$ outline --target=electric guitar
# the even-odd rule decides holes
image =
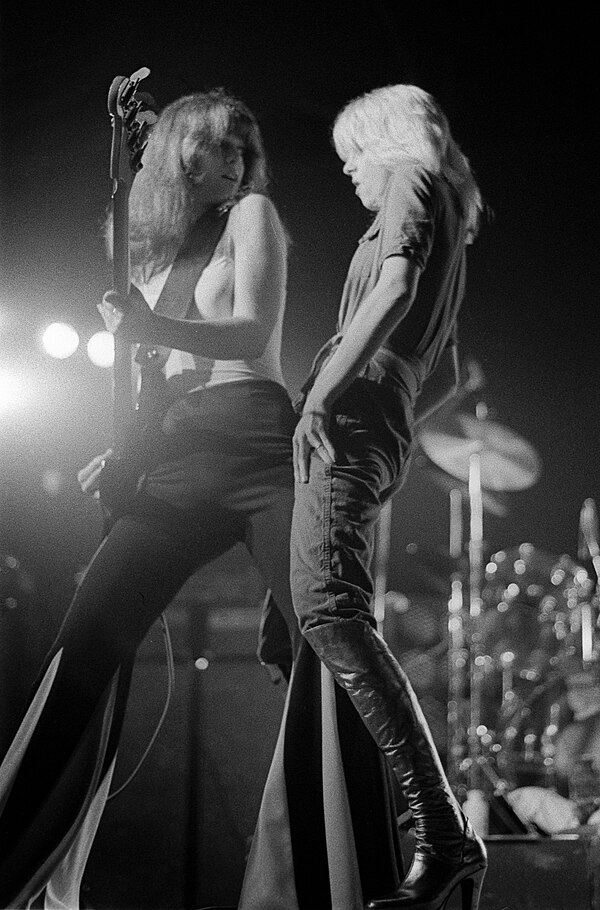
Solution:
[[[157,120],[155,101],[146,93],[137,94],[139,83],[150,74],[150,70],[144,66],[128,77],[117,76],[111,84],[108,95],[108,106],[112,127],[110,174],[112,182],[112,203],[113,289],[125,297],[130,292],[129,222],[129,197],[135,174],[142,168],[142,156],[147,143],[150,126]],[[132,345],[120,338],[118,332],[114,337],[115,353],[113,371],[113,430],[115,439],[119,438],[130,421],[134,410],[135,391],[133,387],[132,354]]]
[[[112,269],[113,289],[125,298],[129,293],[131,286],[129,244],[129,197],[135,175],[142,168],[142,156],[147,144],[150,128],[157,121],[157,106],[149,93],[138,93],[139,83],[151,73],[147,67],[142,67],[128,77],[118,76],[112,81],[108,95],[108,109],[112,126],[112,137],[110,163],[110,177],[112,181]],[[133,346],[116,332],[114,337],[113,394],[113,439],[114,455],[106,464],[100,477],[100,499],[106,516],[112,513],[129,486],[134,482],[135,468],[129,470],[125,459],[119,457],[118,451],[128,449],[127,440],[134,424],[136,392],[133,365]]]

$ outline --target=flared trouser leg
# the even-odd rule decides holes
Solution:
[[[116,755],[136,650],[146,632],[190,574],[195,559],[172,534],[159,525],[130,518],[119,521],[98,550],[88,568],[32,692],[32,700],[24,722],[22,743],[18,754],[13,743],[1,768],[0,783],[5,795],[0,810],[0,907],[24,907],[48,882],[72,846],[88,810]],[[42,709],[32,715],[31,708],[37,699]]]
[[[240,910],[362,910],[364,902],[381,891],[394,889],[402,879],[402,861],[391,778],[384,760],[347,697],[306,641],[302,641],[294,666],[277,745],[266,782],[239,903]]]
[[[110,744],[122,721],[122,711],[116,706],[119,698],[126,698],[127,683],[120,685],[117,673],[90,717],[84,734],[72,752],[54,787],[24,819],[19,814],[19,804],[12,803],[12,811],[4,813],[2,860],[0,864],[0,907],[27,908],[48,885],[45,907],[72,910],[78,906],[79,887],[87,859],[107,798],[114,765],[114,750]],[[36,690],[29,708],[0,768],[0,803],[10,809],[14,786],[31,785],[31,778],[23,761],[24,756],[29,756],[33,740],[46,719],[53,686],[63,655],[62,648],[54,655]]]

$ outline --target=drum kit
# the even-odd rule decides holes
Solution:
[[[448,671],[448,731],[447,772],[454,789],[465,797],[472,791],[497,794],[528,786],[568,789],[568,781],[561,782],[556,757],[561,736],[574,717],[569,693],[573,686],[588,687],[588,710],[600,717],[600,660],[598,519],[593,499],[585,500],[581,512],[578,560],[566,555],[552,555],[527,542],[484,555],[483,517],[487,498],[528,489],[541,475],[541,460],[533,447],[516,433],[489,418],[484,404],[478,404],[474,415],[454,411],[428,423],[419,433],[419,445],[433,469],[443,472],[449,492],[450,530],[450,554],[455,569],[450,580],[447,621]],[[463,540],[463,508],[466,498],[469,520]]]

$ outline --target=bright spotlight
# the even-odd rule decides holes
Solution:
[[[0,414],[6,414],[16,409],[26,401],[26,394],[22,383],[16,376],[2,371],[0,374]]]
[[[76,352],[79,342],[79,338],[78,334],[73,327],[65,323],[52,323],[45,330],[42,336],[42,344],[46,353],[57,359],[66,359]]]
[[[112,333],[105,331],[99,331],[90,338],[87,345],[88,356],[93,364],[99,367],[106,368],[112,367],[114,360],[114,339]]]

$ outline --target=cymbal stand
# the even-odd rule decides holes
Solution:
[[[480,778],[478,761],[481,752],[480,735],[479,730],[481,723],[482,691],[484,676],[483,656],[481,650],[480,619],[482,608],[483,546],[483,514],[481,480],[481,452],[474,452],[470,455],[469,467],[470,538],[469,543],[469,656],[470,680],[470,710],[468,739],[470,765],[469,774],[469,789],[480,789],[477,785]]]
[[[482,751],[481,732],[481,715],[484,674],[484,658],[481,647],[481,629],[483,561],[483,513],[481,479],[481,445],[477,450],[471,453],[469,460],[469,485],[470,529],[468,546],[469,562],[469,622],[468,635],[469,699],[469,715],[466,741],[467,755],[463,763],[463,769],[466,773],[466,798],[463,803],[463,810],[479,835],[484,835],[488,833],[490,807],[485,789],[486,785],[484,771],[487,760]]]
[[[468,667],[468,654],[465,647],[463,578],[461,569],[462,549],[462,519],[463,497],[460,489],[450,489],[450,518],[449,555],[456,563],[456,568],[451,577],[451,592],[448,604],[448,691],[447,714],[447,770],[449,782],[457,793],[461,784],[461,770],[465,757],[465,746],[466,726],[463,716],[463,707],[466,702],[467,692],[465,671]]]
[[[483,549],[483,499],[481,479],[481,445],[470,454],[468,482],[469,514],[468,565],[468,619],[466,623],[463,584],[460,568],[452,575],[452,589],[449,604],[448,631],[449,665],[448,706],[448,770],[450,782],[467,797],[467,803],[479,805],[481,828],[487,823],[482,791],[484,782],[482,766],[487,760],[483,754],[480,736],[483,687],[485,668],[481,644],[480,616],[482,611]],[[450,554],[457,559],[462,555],[462,498],[458,490],[452,490],[450,500]],[[487,410],[484,403],[477,405],[477,417],[484,420]],[[469,685],[468,712],[460,712],[466,701],[467,678]]]

